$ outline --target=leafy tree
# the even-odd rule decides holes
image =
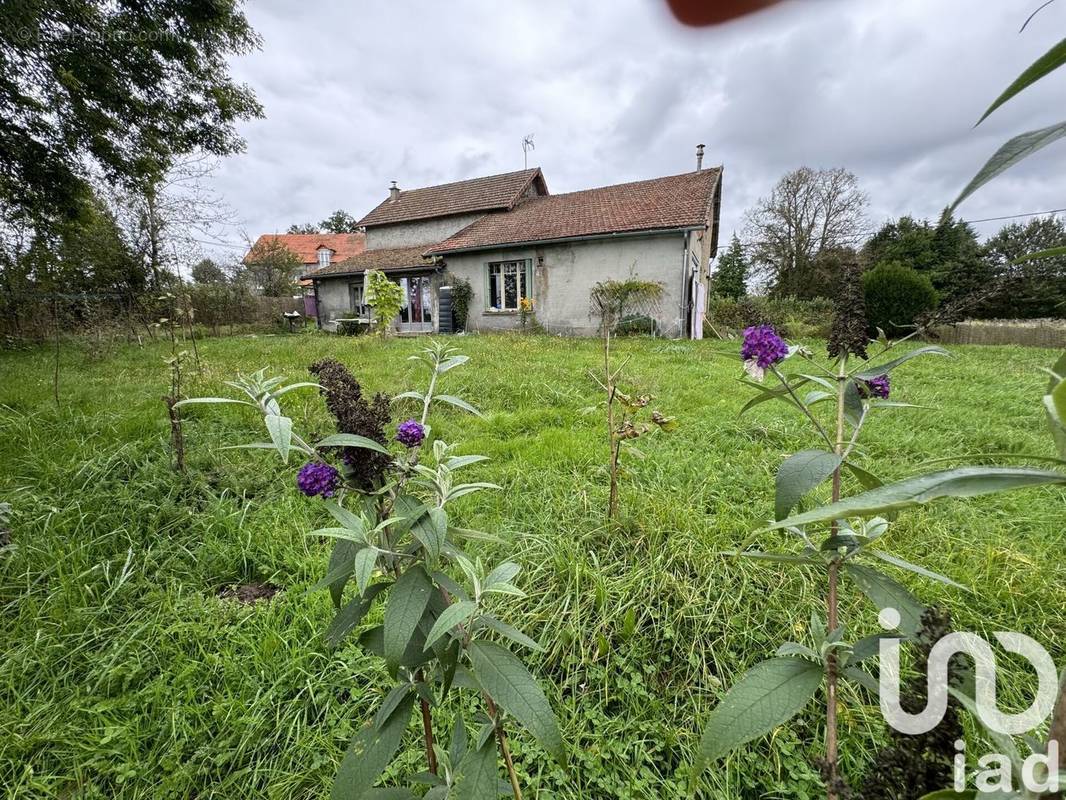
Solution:
[[[289,234],[316,234],[320,232],[320,226],[310,223],[305,223],[303,224],[296,224],[290,225],[286,232]]]
[[[332,214],[320,223],[319,227],[322,231],[335,234],[352,233],[356,232],[358,228],[356,219],[346,212],[342,210],[337,210]]]
[[[404,299],[403,289],[399,284],[389,279],[382,271],[371,270],[366,273],[366,302],[373,309],[375,322],[382,336],[387,335],[393,321],[403,307]]]
[[[848,246],[855,241],[865,226],[866,195],[859,189],[856,176],[842,168],[813,170],[807,166],[784,175],[767,198],[762,198],[747,214],[747,238],[754,243],[752,266],[766,282],[772,294],[809,298],[818,294],[812,290],[811,275],[818,257],[824,251]]]
[[[935,232],[933,227],[927,220],[917,220],[909,216],[904,216],[895,221],[886,222],[865,244],[862,249],[862,254],[867,264],[873,265],[885,262],[900,262],[911,268],[921,272],[932,272],[937,264],[937,257],[934,241]]]
[[[114,3],[101,0],[40,0],[6,4],[0,19],[0,141],[0,201],[14,205],[42,221],[61,215],[74,216],[89,196],[89,176],[97,166],[110,181],[130,185],[165,171],[176,157],[198,151],[226,156],[245,146],[235,129],[236,121],[263,115],[251,89],[231,80],[227,59],[258,47],[260,41],[236,3]]]
[[[712,286],[713,295],[738,299],[746,295],[746,281],[748,270],[748,264],[739,239],[734,232],[729,247],[719,260],[718,268],[714,275]]]
[[[256,244],[246,259],[247,270],[256,288],[265,296],[284,296],[291,295],[293,291],[293,282],[302,267],[301,260],[276,237],[271,237]]]
[[[1035,218],[1026,223],[1012,223],[1005,226],[985,243],[983,250],[985,260],[996,277],[1007,281],[1008,290],[979,306],[977,316],[988,318],[1033,318],[1066,316],[1066,253],[1042,259],[1014,263],[1016,259],[1029,253],[1066,246],[1066,226],[1059,217],[1050,216]]]
[[[929,276],[912,269],[903,263],[896,261],[879,264],[863,276],[863,284],[868,322],[872,329],[879,328],[890,335],[905,334],[909,332],[919,315],[934,308],[937,303],[937,295]]]
[[[222,267],[209,258],[204,258],[191,268],[191,276],[194,283],[204,285],[221,284],[226,282],[226,274]]]

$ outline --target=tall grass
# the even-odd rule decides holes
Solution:
[[[261,423],[250,411],[213,409],[186,415],[187,477],[169,469],[165,347],[122,347],[108,360],[89,362],[72,346],[62,351],[61,407],[51,405],[51,364],[44,350],[0,355],[0,499],[14,506],[13,549],[0,554],[0,788],[11,798],[325,797],[346,740],[374,711],[389,681],[354,645],[329,653],[319,636],[332,615],[328,597],[304,592],[324,571],[329,547],[302,534],[326,520],[323,511],[297,494],[293,474],[268,454],[220,450],[218,445],[250,440]],[[764,406],[739,422],[738,362],[712,357],[713,343],[631,339],[617,342],[635,391],[652,394],[682,422],[675,435],[648,439],[644,461],[630,460],[618,527],[605,525],[606,455],[599,417],[580,413],[599,399],[587,372],[599,359],[598,342],[544,337],[468,336],[456,342],[472,359],[448,388],[478,403],[488,420],[441,411],[433,433],[493,457],[468,475],[504,487],[459,501],[465,525],[499,533],[517,551],[530,597],[511,618],[548,647],[534,667],[551,689],[573,760],[565,774],[521,734],[513,743],[518,769],[536,798],[684,798],[688,764],[703,717],[740,672],[770,654],[784,635],[802,640],[806,621],[821,602],[812,584],[794,573],[720,557],[773,514],[773,474],[781,460],[807,443],[803,421]],[[949,605],[958,627],[983,632],[1018,629],[1048,645],[1059,664],[1065,655],[1061,610],[1066,604],[1061,521],[1063,490],[1048,489],[932,507],[903,515],[887,548],[975,588],[972,595],[899,576],[920,598]],[[1008,347],[959,348],[956,359],[911,363],[893,387],[903,400],[929,406],[872,420],[867,454],[889,478],[902,477],[926,459],[972,452],[1050,452],[1038,402],[1051,352]],[[399,392],[411,386],[418,340],[266,335],[203,341],[204,375],[190,374],[189,395],[224,393],[223,379],[267,365],[293,378],[305,378],[307,364],[327,355],[342,359],[371,391]],[[732,757],[701,786],[703,798],[816,797],[822,793],[812,760],[820,752],[821,724],[814,712]],[[848,696],[842,726],[844,772],[857,773],[881,740],[882,722],[869,697]],[[321,401],[310,392],[289,394],[291,413],[310,431],[332,430]],[[220,589],[254,579],[283,589],[271,602],[246,606],[218,597]],[[874,630],[874,613],[856,603],[843,616]],[[1007,702],[1021,703],[1022,676],[1005,690]]]

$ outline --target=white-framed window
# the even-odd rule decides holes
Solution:
[[[495,311],[518,311],[523,298],[532,298],[532,279],[529,260],[513,260],[511,261],[492,262],[487,265],[487,286],[486,300],[488,309]]]
[[[326,247],[322,247],[317,250],[319,268],[329,266],[331,258],[331,250]]]

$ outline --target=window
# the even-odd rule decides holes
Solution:
[[[331,250],[326,247],[322,247],[317,250],[319,268],[329,266],[331,258]]]
[[[369,309],[364,300],[364,286],[362,282],[359,283],[349,283],[349,293],[350,309],[356,317],[363,318],[369,317]]]
[[[514,261],[496,262],[488,264],[488,289],[487,296],[489,309],[499,311],[519,311],[521,298],[532,298],[531,278],[527,259]]]

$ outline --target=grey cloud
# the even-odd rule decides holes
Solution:
[[[800,0],[717,29],[684,30],[669,17],[661,0],[620,0],[606,5],[547,2],[487,3],[471,1],[446,3],[256,2],[247,12],[264,39],[264,51],[233,60],[233,73],[256,89],[268,117],[242,126],[249,150],[225,161],[214,186],[242,216],[251,235],[322,217],[338,207],[360,216],[383,199],[390,179],[408,188],[522,167],[521,137],[534,131],[536,146],[530,160],[544,168],[551,191],[566,191],[693,169],[695,143],[706,142],[708,163],[724,163],[723,230],[740,228],[743,212],[787,170],[804,164],[848,167],[871,197],[871,223],[902,214],[935,216],[1001,142],[1016,132],[1053,123],[1062,81],[1053,78],[1007,105],[976,130],[971,127],[985,106],[1014,76],[1059,38],[1066,8],[1053,4],[1020,36],[1016,32],[1033,3],[911,0]],[[1066,145],[1054,146],[966,201],[962,216],[976,218],[1066,206],[1062,191]]]

